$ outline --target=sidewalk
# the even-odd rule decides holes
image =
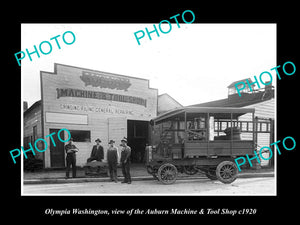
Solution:
[[[45,169],[38,171],[32,172],[24,171],[24,175],[23,180],[24,184],[42,184],[65,183],[69,183],[92,182],[101,182],[110,181],[109,177],[105,174],[98,176],[86,176],[83,168],[77,168],[77,177],[73,178],[65,179],[65,169]],[[238,178],[263,177],[274,177],[274,168],[263,168],[261,169],[245,169],[238,173]],[[133,181],[142,180],[150,180],[154,179],[147,171],[143,164],[131,164],[131,175]],[[207,177],[203,174],[198,173],[198,174],[190,176],[182,173],[178,173],[178,179],[202,179]],[[118,175],[119,181],[123,179],[121,168],[118,168]],[[72,173],[70,170],[70,176]]]

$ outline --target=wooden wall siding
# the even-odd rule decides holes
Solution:
[[[271,143],[270,142],[270,134],[268,133],[259,133],[257,138],[258,140],[258,150],[261,150],[259,149],[265,146],[268,146],[269,147]],[[267,166],[269,162],[269,160],[262,160],[261,158],[261,166]],[[269,152],[267,152],[262,154],[264,158],[268,158],[269,156]]]
[[[110,73],[100,72],[63,65],[55,64],[55,73],[45,72],[41,72],[42,96],[44,119],[44,136],[49,135],[49,129],[59,129],[66,128],[70,130],[84,130],[91,131],[91,142],[73,142],[80,150],[77,154],[77,165],[81,166],[85,164],[86,160],[90,155],[92,147],[95,144],[94,139],[100,138],[105,151],[107,151],[109,139],[115,139],[117,146],[124,136],[127,136],[127,120],[136,120],[149,121],[157,115],[157,99],[158,89],[149,88],[149,80],[124,76]],[[88,98],[72,97],[63,97],[57,98],[57,88],[65,89],[68,88],[99,92],[130,96],[146,99],[147,103],[146,107],[141,105],[130,103],[105,100]],[[95,87],[90,85],[86,86],[84,82],[79,78],[82,76],[82,71],[86,71],[98,74],[129,79],[131,84],[127,91],[114,89]],[[46,114],[50,112],[74,115],[73,120],[67,120],[71,123],[63,123],[65,118],[57,118],[51,122],[46,122]],[[49,149],[45,153],[45,161],[46,167],[50,167],[50,153]],[[82,114],[87,118],[87,123],[82,121]],[[52,141],[47,138],[47,142]]]
[[[242,108],[255,108],[255,116],[265,118],[270,118],[274,119],[275,117],[275,102],[274,97],[273,99],[255,104],[244,107]]]
[[[149,81],[144,79],[135,78],[129,78],[132,85],[128,89],[128,91],[105,88],[86,86],[84,82],[80,79],[83,70],[82,69],[59,65],[56,67],[57,75],[45,72],[41,72],[41,75],[43,87],[43,91],[44,111],[59,112],[68,112],[77,114],[84,113],[95,113],[103,115],[118,116],[126,116],[128,119],[148,121],[157,115],[157,89],[149,88]],[[73,97],[61,97],[57,99],[57,93],[56,88],[70,88],[90,91],[94,91],[131,96],[142,98],[147,100],[147,107],[140,105],[130,103],[96,99]],[[78,110],[71,109],[74,106],[80,106],[76,108],[84,107],[82,109]],[[111,109],[105,112],[99,109]],[[63,106],[71,106],[69,109]],[[125,114],[126,110],[131,112]]]
[[[275,119],[275,100],[273,97],[273,99],[252,105],[250,105],[243,108],[255,108],[255,117],[264,118],[269,119],[267,118]],[[270,133],[258,133],[257,136],[257,142],[258,146],[257,150],[264,146],[270,146],[271,142],[270,143],[271,139]],[[269,160],[261,160],[261,166],[266,166],[269,164]],[[246,114],[245,116],[240,117],[240,120],[248,120],[250,119],[250,115]],[[249,134],[242,134],[241,136],[246,139],[250,138]],[[269,157],[269,153],[263,153],[263,158],[267,158]]]
[[[38,137],[40,137],[42,136],[41,121],[41,110],[33,110],[24,117],[24,123],[23,132],[24,130],[23,136],[25,137],[34,135],[33,134],[33,126],[37,126],[37,133]]]
[[[25,115],[23,122],[24,120],[23,131],[23,142],[25,138],[28,138],[29,142],[32,138],[33,139],[33,127],[36,126],[37,128],[37,135],[36,139],[43,138],[44,138],[42,135],[41,116],[41,111],[40,107],[38,107]],[[39,159],[43,159],[43,153],[36,151],[34,152],[36,153],[35,157]],[[38,148],[43,149],[42,142],[38,142]],[[24,141],[22,146],[26,146],[27,143],[24,143]],[[35,140],[32,140],[32,142],[31,144],[33,145]]]
[[[72,114],[51,112],[46,112],[45,115],[45,121],[48,123],[56,123],[73,124],[82,124],[87,125],[88,123],[88,119],[87,115]]]

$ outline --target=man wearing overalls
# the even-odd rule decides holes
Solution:
[[[119,156],[117,147],[114,146],[115,141],[111,140],[110,139],[109,146],[109,147],[107,151],[107,156],[108,168],[111,180],[117,183],[118,179],[117,178],[117,168]]]
[[[125,138],[124,137],[121,141],[121,147],[122,145],[121,154],[121,158],[120,160],[122,168],[122,172],[124,177],[124,181],[122,181],[122,183],[126,183],[131,184],[130,166],[130,161],[131,149],[127,144],[127,139]]]

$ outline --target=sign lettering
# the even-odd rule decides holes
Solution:
[[[128,115],[134,115],[133,111],[128,109],[121,109],[110,107],[99,107],[84,105],[65,104],[60,104],[60,108],[64,110],[75,111],[91,112],[109,114],[116,114],[121,115],[119,114]]]
[[[89,98],[96,99],[113,101],[129,103],[140,105],[147,107],[147,100],[139,97],[129,96],[122,95],[109,93],[93,91],[82,90],[78,89],[66,88],[57,88],[57,99],[58,99],[62,97],[70,97]]]
[[[129,79],[125,78],[115,77],[104,75],[97,74],[89,72],[83,71],[81,77],[80,75],[80,79],[85,83],[85,86],[91,85],[93,87],[107,88],[121,90],[128,91],[128,89],[131,85]]]

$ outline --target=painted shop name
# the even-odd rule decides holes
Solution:
[[[62,97],[70,97],[89,98],[103,100],[113,101],[129,103],[140,105],[147,107],[147,100],[139,97],[130,96],[115,94],[102,92],[94,91],[90,91],[77,89],[65,88],[58,88],[56,89],[57,93],[57,99],[61,98]]]
[[[131,110],[124,109],[120,109],[108,107],[97,107],[84,105],[66,104],[60,104],[60,108],[64,110],[77,111],[92,112],[108,114],[118,114],[133,115],[133,111]]]

